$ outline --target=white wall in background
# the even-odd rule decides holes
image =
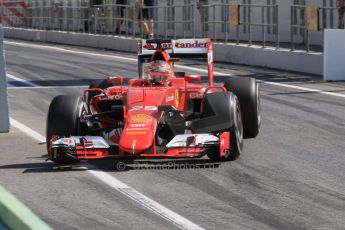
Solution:
[[[339,30],[334,29],[330,30],[325,30],[324,45],[324,80],[329,81],[336,81],[345,80],[345,64],[344,66],[345,60],[345,30]]]

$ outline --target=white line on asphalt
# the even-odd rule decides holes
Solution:
[[[34,44],[22,43],[16,42],[12,42],[6,41],[3,43],[11,45],[15,45],[24,47],[28,47],[44,49],[49,49],[56,50],[69,53],[73,53],[86,55],[90,55],[102,57],[106,57],[115,59],[129,61],[136,62],[137,60],[138,59],[129,58],[121,56],[116,56],[104,54],[100,54],[96,53],[79,51],[64,49],[66,48],[54,47],[49,46]]]
[[[297,89],[299,90],[322,94],[334,96],[341,97],[345,98],[345,94],[342,94],[330,92],[322,90],[315,89],[303,87],[290,85],[279,83],[274,82],[258,81],[259,82],[263,82],[261,83],[272,85],[284,87],[289,88]]]
[[[14,80],[15,81],[21,82],[30,87],[39,87],[39,86],[33,83],[28,81],[12,75],[8,73],[6,73],[7,78],[10,79]]]
[[[9,79],[20,82],[21,82],[28,86],[25,86],[21,87],[20,85],[19,87],[13,86],[8,86],[7,89],[47,89],[64,88],[74,88],[79,87],[83,88],[88,87],[88,85],[70,86],[40,86],[31,82],[18,77],[8,73],[6,73],[8,79]]]
[[[40,134],[23,124],[12,118],[10,118],[10,124],[14,127],[20,130],[27,135],[31,137],[41,143],[46,141],[46,138]]]
[[[182,229],[194,229],[192,230],[203,229],[197,225],[176,213],[167,208],[146,196],[132,188],[128,186],[122,182],[103,171],[90,169],[92,170],[87,170],[99,179],[124,195],[130,198],[148,209],[152,212],[161,217],[172,223],[178,227]]]
[[[108,185],[112,188],[136,202],[150,211],[173,224],[181,229],[190,230],[203,230],[203,228],[199,226],[178,214],[155,201],[117,179],[107,173],[96,168],[96,167],[89,164],[85,164],[89,168],[88,172],[102,181]],[[46,138],[37,132],[25,125],[10,117],[10,122],[12,126],[20,130],[24,133],[41,143],[46,141]]]
[[[91,52],[75,51],[57,47],[53,47],[49,46],[34,44],[23,43],[15,42],[5,41],[5,44],[16,45],[25,47],[29,47],[45,49],[49,49],[56,50],[64,52],[80,54],[87,55],[98,56],[128,61],[137,62],[137,59],[114,55],[100,54],[95,53]],[[334,93],[320,90],[311,88],[300,87],[287,84],[273,82],[265,81],[259,81],[265,84],[273,85],[287,88],[291,88],[299,90],[312,92],[327,95],[345,98],[345,94]],[[192,67],[180,65],[175,65],[175,67],[181,68],[189,70],[207,73],[207,70],[198,68],[196,67]],[[214,74],[218,75],[222,75],[233,76],[233,75],[221,72],[219,72],[215,71]]]

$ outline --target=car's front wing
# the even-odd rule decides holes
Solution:
[[[109,146],[107,142],[100,136],[80,136],[62,137],[54,136],[50,142],[49,149],[49,159],[52,160],[57,158],[61,154],[77,160],[85,160],[109,158],[140,157],[148,158],[152,157],[163,158],[165,157],[170,158],[180,158],[203,157],[210,149],[213,151],[219,151],[221,155],[225,154],[225,150],[228,149],[229,141],[229,132],[224,132],[219,137],[209,134],[190,134],[178,135],[174,138],[165,146],[163,148],[153,145],[153,147],[141,153],[135,154],[128,152],[121,151],[121,149],[117,146]]]

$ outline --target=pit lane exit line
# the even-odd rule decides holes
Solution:
[[[55,50],[68,53],[72,53],[86,55],[96,56],[109,58],[126,61],[137,62],[137,59],[133,58],[126,57],[114,55],[104,54],[99,54],[91,52],[77,51],[73,50],[69,50],[65,48],[47,46],[45,45],[31,44],[20,42],[16,42],[4,41],[5,44],[21,46],[26,47],[36,48],[43,49],[48,49]],[[273,82],[265,81],[260,80],[259,82],[270,85],[273,85],[287,88],[291,88],[303,91],[311,92],[316,93],[332,96],[340,97],[345,98],[345,94],[334,93],[316,89],[296,86],[287,84]],[[198,68],[196,67],[192,67],[181,65],[175,65],[175,67],[204,73],[207,73],[207,70]],[[235,75],[227,74],[222,72],[214,71],[215,76],[216,75],[220,75],[233,76]]]
[[[88,172],[99,179],[112,188],[129,198],[150,211],[160,217],[171,223],[177,227],[181,229],[188,230],[205,230],[199,226],[187,219],[173,211],[169,209],[155,201],[129,186],[107,173],[89,164],[84,164],[88,168],[87,172]],[[27,135],[41,143],[46,141],[46,138],[37,132],[27,126],[12,118],[10,118],[10,122],[12,126],[20,130]]]

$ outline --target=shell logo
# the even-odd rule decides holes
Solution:
[[[148,123],[152,121],[152,119],[149,115],[145,114],[135,114],[137,115],[133,115],[130,119],[131,122],[140,123]]]

